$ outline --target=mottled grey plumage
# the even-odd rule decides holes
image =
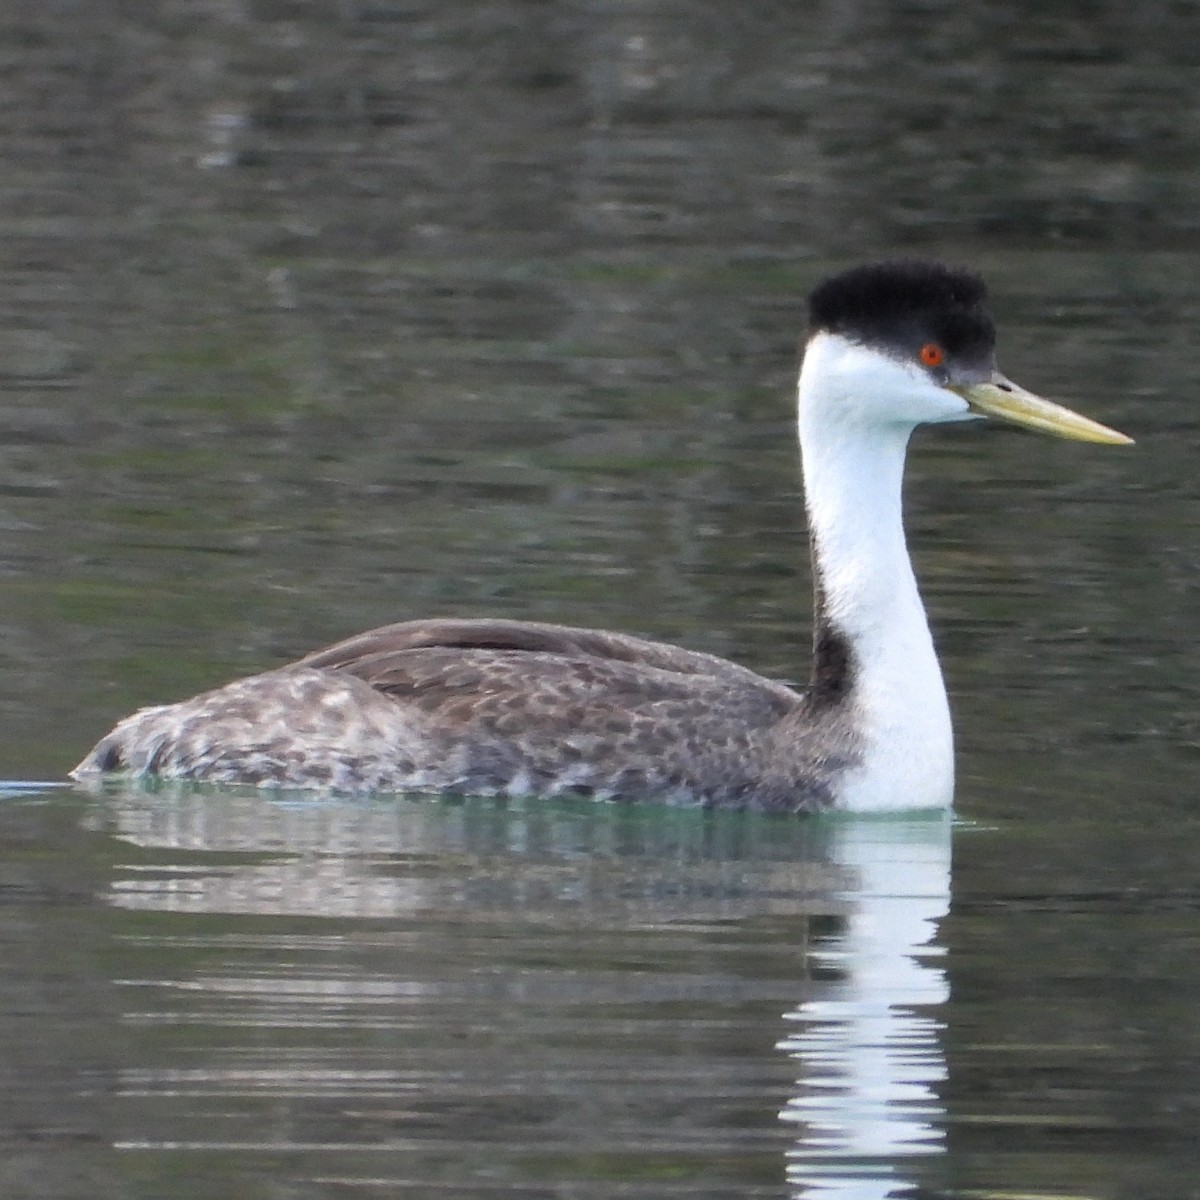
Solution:
[[[281,669],[235,682],[181,703],[142,710],[120,723],[74,771],[81,780],[116,771],[161,778],[354,791],[410,790],[480,795],[584,796],[622,801],[650,797],[680,803],[779,810],[821,809],[832,803],[831,782],[855,757],[853,737],[838,717],[839,706],[815,704],[803,695],[718,657],[614,633],[514,621],[449,619],[406,622],[355,636]]]

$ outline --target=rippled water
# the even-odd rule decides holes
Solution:
[[[408,616],[489,612],[648,632],[796,680],[806,674],[808,586],[790,397],[804,293],[827,271],[876,253],[938,253],[976,265],[992,282],[1003,366],[1014,378],[1132,433],[1127,453],[976,427],[923,432],[910,461],[909,524],[956,711],[959,822],[809,820],[608,807],[5,786],[0,789],[0,1194],[15,1197],[655,1196],[1200,1197],[1195,764],[1197,741],[1195,395],[1197,20],[1180,6],[893,5],[416,3],[47,5],[17,0],[0,20],[0,779],[57,781],[117,715],[282,661],[349,632]]]
[[[1190,1195],[1200,1162],[1193,1134],[1196,1106],[1194,825],[958,827],[951,885],[951,829],[942,818],[781,820],[654,808],[413,800],[343,801],[195,792],[130,793],[115,789],[84,803],[65,792],[10,794],[0,812],[6,856],[4,1073],[10,1155],[7,1173],[34,1193],[198,1196],[388,1194],[645,1196]]]

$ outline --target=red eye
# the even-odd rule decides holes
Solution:
[[[931,368],[941,365],[945,356],[942,347],[935,343],[930,342],[923,345],[919,352],[919,358],[924,365]]]

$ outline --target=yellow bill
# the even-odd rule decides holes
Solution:
[[[990,381],[951,387],[968,402],[972,411],[1062,438],[1105,444],[1133,444],[1133,439],[1111,428],[1023,389],[997,373]]]

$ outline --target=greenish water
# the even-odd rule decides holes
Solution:
[[[892,5],[407,3],[50,6],[28,2],[0,16],[6,123],[0,159],[0,779],[57,781],[118,715],[281,662],[353,631],[410,616],[492,613],[637,631],[727,655],[778,678],[805,677],[809,583],[790,406],[804,293],[827,271],[878,253],[939,254],[975,265],[992,283],[1002,366],[1018,381],[1132,433],[1138,446],[1118,452],[981,427],[922,432],[910,457],[908,525],[953,700],[958,748],[957,821],[783,821],[658,810],[0,786],[0,1193],[7,1197],[805,1197],[1197,1198],[1200,1067],[1196,1031],[1197,691],[1196,276],[1196,19],[1178,6]]]
[[[348,801],[115,789],[89,799],[67,792],[9,794],[0,810],[5,866],[3,1074],[11,1121],[4,1179],[8,1195],[212,1196],[339,1195],[824,1196],[1189,1195],[1200,1163],[1193,1134],[1196,1098],[1194,822],[1030,823],[954,829],[940,818],[788,820],[657,808],[406,800]]]

